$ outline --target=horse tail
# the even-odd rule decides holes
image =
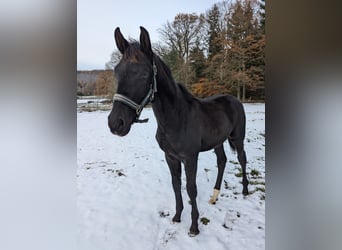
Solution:
[[[229,138],[228,140],[229,144],[231,149],[234,151],[236,151],[236,147],[235,146]]]

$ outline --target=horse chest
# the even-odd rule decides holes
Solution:
[[[157,130],[156,139],[160,147],[165,153],[170,154],[179,159],[184,159],[187,154],[188,149],[187,144],[181,136],[177,135],[168,135]]]

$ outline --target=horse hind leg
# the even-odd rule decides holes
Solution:
[[[223,144],[221,144],[221,145],[215,148],[214,150],[217,157],[217,161],[218,171],[216,182],[214,188],[213,194],[210,199],[209,202],[211,204],[215,204],[218,198],[222,181],[223,176],[225,167],[226,165],[227,159],[224,151]]]
[[[249,183],[246,174],[246,164],[247,162],[245,150],[244,151],[243,139],[229,139],[230,144],[232,145],[237,152],[238,156],[238,160],[241,166],[242,172],[242,176],[243,192],[242,190],[243,195],[248,195],[248,185]]]

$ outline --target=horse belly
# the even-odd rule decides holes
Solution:
[[[205,138],[201,143],[201,150],[199,151],[207,151],[212,149],[222,144],[223,144],[223,142],[229,137],[227,136],[228,137],[218,138],[210,138],[205,140]]]
[[[201,151],[206,151],[214,148],[219,145],[220,145],[229,137],[231,130],[229,127],[227,122],[221,122],[211,126],[207,126],[205,130],[202,130],[201,143]]]

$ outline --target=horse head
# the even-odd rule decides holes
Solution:
[[[141,31],[140,38],[140,44],[136,42],[129,43],[122,35],[119,28],[116,28],[114,34],[117,48],[121,52],[122,56],[121,60],[115,67],[114,72],[117,82],[117,91],[114,97],[113,106],[109,116],[108,117],[108,125],[112,133],[116,135],[123,136],[128,134],[133,123],[137,121],[142,110],[147,103],[152,100],[156,91],[156,70],[153,59],[153,54],[149,34],[143,27],[140,27]]]

